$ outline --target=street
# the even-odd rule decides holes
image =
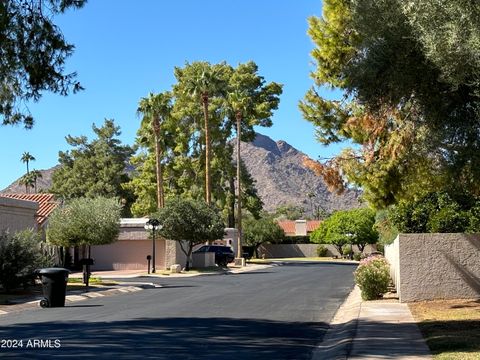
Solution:
[[[0,358],[27,358],[38,359],[55,357],[59,358],[92,359],[104,358],[115,359],[258,359],[309,359],[315,345],[320,342],[331,318],[352,288],[355,265],[327,263],[291,263],[256,271],[238,274],[201,276],[186,278],[142,278],[128,280],[159,283],[162,287],[123,295],[100,298],[67,304],[65,308],[36,309],[0,316]],[[16,341],[17,349],[11,349]]]

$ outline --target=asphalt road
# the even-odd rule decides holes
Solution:
[[[55,358],[70,359],[199,359],[276,359],[309,359],[314,348],[321,340],[332,317],[352,288],[354,266],[347,264],[309,264],[284,265],[253,272],[231,275],[214,275],[186,278],[158,278],[154,281],[164,286],[123,295],[100,298],[67,304],[65,308],[34,309],[15,314],[0,316],[0,358],[31,359]],[[11,349],[15,343],[20,346],[21,339],[23,348]]]

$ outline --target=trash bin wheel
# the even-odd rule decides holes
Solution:
[[[40,302],[40,306],[43,308],[45,308],[49,307],[49,303],[47,299],[42,299]]]

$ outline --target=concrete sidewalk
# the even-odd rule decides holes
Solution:
[[[329,329],[322,342],[313,353],[312,360],[335,359],[399,359],[403,360],[426,359],[433,359],[420,331],[412,316],[407,304],[397,302],[377,301],[362,301],[359,288],[356,286],[342,306],[340,307],[331,323]]]

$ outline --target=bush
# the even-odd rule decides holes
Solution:
[[[385,258],[378,256],[371,256],[361,261],[357,269],[354,274],[356,284],[358,285],[361,290],[362,299],[367,300],[371,300],[379,298],[386,292],[390,282],[389,265]]]
[[[4,233],[0,234],[0,285],[7,291],[22,286],[26,286],[33,281],[34,271],[38,268],[52,265],[53,263],[51,258],[43,254],[41,247],[41,243],[38,234],[30,230],[12,234],[8,233]]]
[[[321,245],[319,245],[316,250],[318,258],[319,257],[323,257],[327,256],[328,250],[325,246]]]
[[[360,261],[362,258],[362,254],[360,253],[355,253],[353,256],[353,260],[358,261]]]
[[[347,255],[349,256],[353,251],[352,245],[350,244],[346,244],[342,246],[342,253],[343,255]]]

